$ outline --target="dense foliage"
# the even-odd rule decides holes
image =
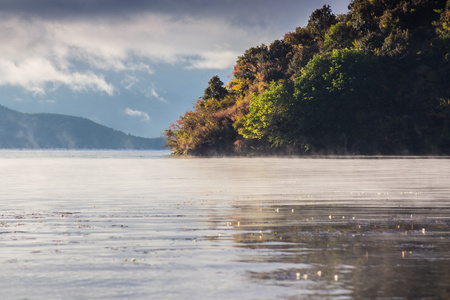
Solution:
[[[211,155],[220,154],[418,154],[450,154],[450,0],[353,0],[347,14],[335,16],[327,5],[311,13],[307,26],[286,34],[282,40],[248,49],[236,62],[232,78],[225,87],[216,75],[211,79],[203,97],[198,100],[193,111],[189,111],[166,131],[167,144],[177,154]]]

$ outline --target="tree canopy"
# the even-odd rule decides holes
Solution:
[[[203,96],[197,102],[193,111],[189,111],[166,131],[167,144],[175,153],[200,155],[291,154],[450,154],[450,25],[450,0],[389,0],[383,1],[355,0],[350,3],[348,13],[336,16],[327,4],[313,12],[306,27],[299,27],[269,45],[261,45],[248,49],[237,60],[231,80],[225,85],[216,75],[211,78]]]

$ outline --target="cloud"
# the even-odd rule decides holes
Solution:
[[[63,85],[76,92],[87,91],[102,92],[112,96],[115,86],[105,80],[104,71],[123,72],[135,72],[149,75],[153,73],[149,62],[180,63],[188,63],[190,67],[201,68],[217,67],[222,68],[232,66],[236,57],[230,57],[228,50],[224,51],[224,58],[221,51],[214,52],[215,56],[209,53],[207,37],[213,34],[219,35],[218,28],[205,30],[200,23],[188,22],[172,22],[169,16],[146,14],[131,20],[127,19],[120,22],[108,19],[82,20],[78,19],[58,22],[38,18],[26,19],[0,14],[0,39],[3,45],[0,49],[0,85],[19,86],[36,95],[43,95],[48,91]],[[190,56],[197,56],[194,60],[186,60]],[[162,99],[153,92],[156,99]]]
[[[120,82],[125,89],[130,90],[131,90],[133,86],[140,82],[140,79],[136,77],[129,74],[125,74],[125,78],[120,81],[122,82]]]
[[[2,28],[0,35],[3,45],[0,49],[0,85],[18,86],[37,95],[44,95],[46,91],[64,85],[77,92],[90,90],[98,92],[103,92],[109,95],[114,94],[114,87],[109,83],[107,83],[103,75],[94,73],[92,70],[77,70],[72,67],[69,56],[68,58],[69,49],[63,45],[51,35],[43,22],[38,20],[22,20],[16,17],[0,15],[0,28]]]
[[[108,78],[108,72],[131,72],[137,78],[155,73],[151,65],[160,64],[177,64],[187,69],[219,69],[224,70],[233,66],[239,56],[249,47],[272,41],[286,32],[285,20],[291,18],[294,25],[297,14],[310,14],[311,9],[300,9],[305,5],[315,5],[313,1],[285,0],[284,5],[269,0],[227,1],[198,0],[194,1],[176,0],[167,1],[159,0],[152,1],[136,0],[131,1],[107,0],[90,1],[84,0],[35,0],[13,1],[0,0],[0,39],[2,43],[0,50],[0,85],[19,86],[37,95],[42,95],[61,86],[66,86],[76,92],[98,92],[113,95],[116,89]],[[163,101],[156,91],[150,91],[151,96]],[[349,2],[342,0],[334,0],[334,2]],[[125,88],[133,86],[131,81]]]
[[[253,29],[250,34],[245,28],[235,27],[225,19],[214,19],[206,17],[195,19],[187,17],[176,20],[170,15],[150,13],[144,13],[135,16],[131,19],[104,19],[82,20],[76,19],[58,23],[57,27],[53,22],[41,21],[47,32],[61,47],[65,47],[65,51],[60,52],[66,54],[66,58],[86,62],[97,69],[120,71],[132,70],[139,71],[145,71],[151,74],[152,70],[147,62],[152,63],[160,62],[167,63],[184,63],[189,68],[210,68],[225,69],[233,66],[238,56],[247,46],[265,40],[270,40],[264,30],[256,34]]]
[[[146,96],[150,98],[152,97],[157,99],[158,100],[162,102],[166,102],[168,101],[161,96],[159,94],[155,89],[151,87],[152,88],[149,88],[146,92]]]
[[[38,103],[45,104],[54,104],[58,102],[54,99],[42,99],[38,101],[40,102]]]
[[[289,20],[293,22],[309,16],[313,9],[322,7],[323,2],[311,0],[285,0],[281,1],[265,0],[194,0],[190,1],[182,0],[131,0],[127,1],[119,0],[97,0],[93,1],[87,0],[24,0],[18,1],[0,0],[0,10],[10,15],[33,16],[56,20],[75,18],[93,18],[106,17],[115,19],[122,18],[129,18],[137,14],[148,12],[172,15],[176,20],[187,15],[196,18],[201,18],[205,16],[210,16],[215,19],[226,17],[234,23],[245,25],[265,23],[269,26]],[[345,12],[351,0],[328,0],[327,4],[331,5],[335,12]],[[298,26],[303,24],[294,24]]]
[[[150,119],[149,115],[145,112],[144,112],[137,110],[133,110],[129,108],[126,108],[125,110],[125,114],[131,116],[138,117],[142,117],[142,121],[149,121]]]
[[[201,54],[196,58],[192,59],[188,59],[189,63],[188,69],[225,69],[229,67],[234,64],[237,58],[240,53],[232,51],[223,51],[215,52],[211,51],[209,52],[205,52]]]
[[[154,73],[150,66],[149,65],[142,62],[137,62],[139,63],[129,63],[126,65],[126,69],[132,71],[139,71],[144,72],[148,74],[152,74]]]
[[[56,66],[49,61],[39,57],[37,58],[32,58],[16,63],[4,59],[0,59],[0,85],[5,85],[20,86],[36,95],[44,95],[49,87],[54,88],[60,85],[65,85],[74,91],[82,91],[91,90],[105,93],[112,95],[114,91],[113,86],[107,83],[101,75],[97,75],[91,72],[79,73],[81,72],[70,72],[62,70],[58,70]]]

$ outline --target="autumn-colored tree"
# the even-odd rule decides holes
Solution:
[[[229,94],[227,90],[218,76],[213,76],[209,82],[208,86],[205,90],[205,94],[196,103],[193,111],[189,111],[182,116],[176,123],[171,125],[165,132],[168,147],[172,149],[177,154],[194,154],[198,155],[215,154],[221,154],[233,151],[233,146],[236,136],[235,131],[232,125],[232,120],[234,100]]]
[[[217,76],[212,77],[203,95],[189,112],[184,115],[166,131],[167,144],[175,153],[200,155],[223,154],[286,153],[419,154],[450,154],[450,55],[450,0],[354,0],[349,4],[349,13],[335,16],[329,6],[325,5],[311,14],[307,26],[285,34],[282,40],[276,40],[269,45],[262,45],[250,48],[237,59],[231,79],[225,87]]]

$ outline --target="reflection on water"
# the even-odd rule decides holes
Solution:
[[[337,294],[359,299],[367,297],[394,298],[416,298],[433,297],[445,299],[450,297],[450,254],[449,209],[420,208],[416,209],[392,208],[388,209],[351,207],[286,205],[259,208],[255,207],[236,207],[234,228],[238,233],[234,234],[235,246],[253,250],[242,257],[239,261],[256,263],[261,262],[269,262],[275,265],[287,263],[288,267],[277,267],[262,271],[249,271],[247,276],[258,282],[294,287],[298,280],[308,280],[303,288],[318,298]],[[340,291],[335,290],[340,287]]]
[[[189,299],[354,299],[371,298],[378,299],[450,299],[450,161],[446,159],[300,159],[266,158],[181,159],[168,157],[166,152],[108,151],[0,151],[0,299],[173,299],[182,297]]]

